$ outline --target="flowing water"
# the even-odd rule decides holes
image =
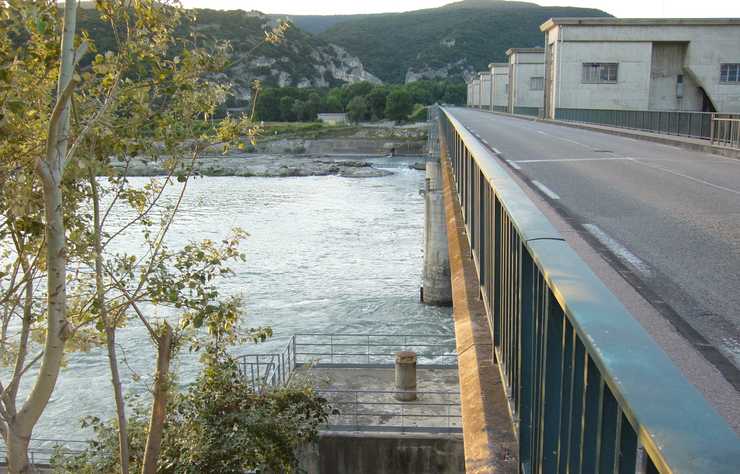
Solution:
[[[418,302],[423,260],[424,201],[419,192],[424,183],[424,172],[407,169],[408,161],[383,159],[376,163],[377,167],[392,168],[394,175],[380,178],[356,179],[336,177],[258,178],[212,177],[197,179],[190,184],[177,221],[168,234],[167,244],[174,250],[190,240],[207,238],[219,240],[235,225],[244,229],[251,235],[241,244],[248,260],[233,266],[236,275],[223,283],[224,292],[243,294],[248,327],[271,325],[276,338],[260,348],[267,352],[284,343],[284,337],[299,332],[418,334],[452,335],[452,322],[449,308],[426,307]],[[52,400],[34,432],[36,438],[84,439],[87,434],[80,429],[79,419],[87,414],[108,418],[114,411],[105,350],[97,349],[72,356],[61,376]],[[118,337],[126,391],[143,393],[150,384],[154,355],[146,333],[140,325],[133,324],[121,330]],[[177,361],[178,382],[184,386],[198,373],[198,357],[183,351]],[[137,235],[128,235],[116,244],[121,251],[136,252],[138,244]],[[112,217],[123,223],[126,217],[124,210]],[[147,178],[134,178],[135,182],[146,183]],[[134,381],[134,372],[141,380]]]

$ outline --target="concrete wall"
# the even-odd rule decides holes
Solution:
[[[491,76],[490,72],[486,73],[480,73],[481,100],[480,107],[484,109],[490,110],[491,106]]]
[[[322,433],[317,444],[304,452],[301,457],[303,462],[301,467],[309,474],[465,474],[465,463],[462,437],[445,435],[397,434],[349,433]]]
[[[702,87],[719,112],[740,113],[740,85],[735,83],[720,83],[720,63],[740,63],[740,24],[688,24],[679,23],[672,25],[557,25],[546,31],[546,44],[556,44],[553,91],[557,108],[601,108],[673,110],[700,110],[702,102],[698,87]],[[581,68],[583,62],[620,62],[618,84],[581,84]],[[679,72],[678,65],[670,63],[682,56],[684,61],[679,65],[685,80],[684,101],[675,101],[675,77]],[[685,45],[682,53],[668,47],[670,43]],[[652,75],[658,83],[650,85]]]
[[[492,85],[493,107],[507,107],[507,101],[509,78],[509,73],[508,64],[502,63],[500,64],[494,64],[491,69],[492,75]]]
[[[472,102],[471,106],[474,107],[479,107],[480,105],[480,79],[475,79],[472,83]]]
[[[509,56],[510,75],[509,84],[509,100],[508,98],[509,112],[513,113],[515,107],[542,107],[544,102],[544,90],[531,90],[531,79],[534,77],[544,77],[544,52],[533,53],[527,52],[515,52]]]

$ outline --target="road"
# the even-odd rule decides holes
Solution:
[[[458,108],[452,110],[454,115],[535,190],[617,270],[629,281],[632,286],[678,329],[680,333],[738,389],[740,360],[740,160],[685,150],[670,146],[587,130]]]

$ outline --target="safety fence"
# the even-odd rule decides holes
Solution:
[[[446,433],[458,433],[462,431],[461,409],[459,392],[447,391],[416,391],[416,401],[399,401],[394,398],[396,391],[374,390],[318,390],[319,394],[327,400],[333,412],[326,428],[333,431],[364,431]]]
[[[739,438],[682,374],[634,318],[576,254],[494,157],[449,111],[443,110],[440,134],[450,162],[474,262],[479,277],[481,296],[489,317],[496,357],[507,389],[519,444],[519,456],[522,473],[636,473],[736,473],[740,454]]]
[[[589,123],[672,135],[707,139],[711,138],[712,118],[713,113],[703,112],[663,111],[628,110],[589,109],[557,108],[555,112],[555,120]]]
[[[538,107],[515,106],[514,109],[514,114],[521,115],[536,117],[543,117],[543,109]]]
[[[725,147],[740,149],[740,116],[732,116],[715,114],[712,119],[711,136],[712,144]]]
[[[89,441],[59,439],[31,438],[28,452],[29,462],[32,468],[33,472],[50,472],[50,468],[52,460],[55,456],[66,456],[78,454],[88,447]],[[0,445],[0,472],[6,472],[2,470],[6,464],[7,449],[4,445]]]

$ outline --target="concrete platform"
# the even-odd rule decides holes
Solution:
[[[335,412],[329,422],[328,431],[428,433],[459,433],[462,427],[458,375],[458,367],[440,368],[417,367],[417,400],[405,402],[395,399],[395,373],[393,368],[298,367],[292,377],[308,377],[310,381],[329,402]]]

